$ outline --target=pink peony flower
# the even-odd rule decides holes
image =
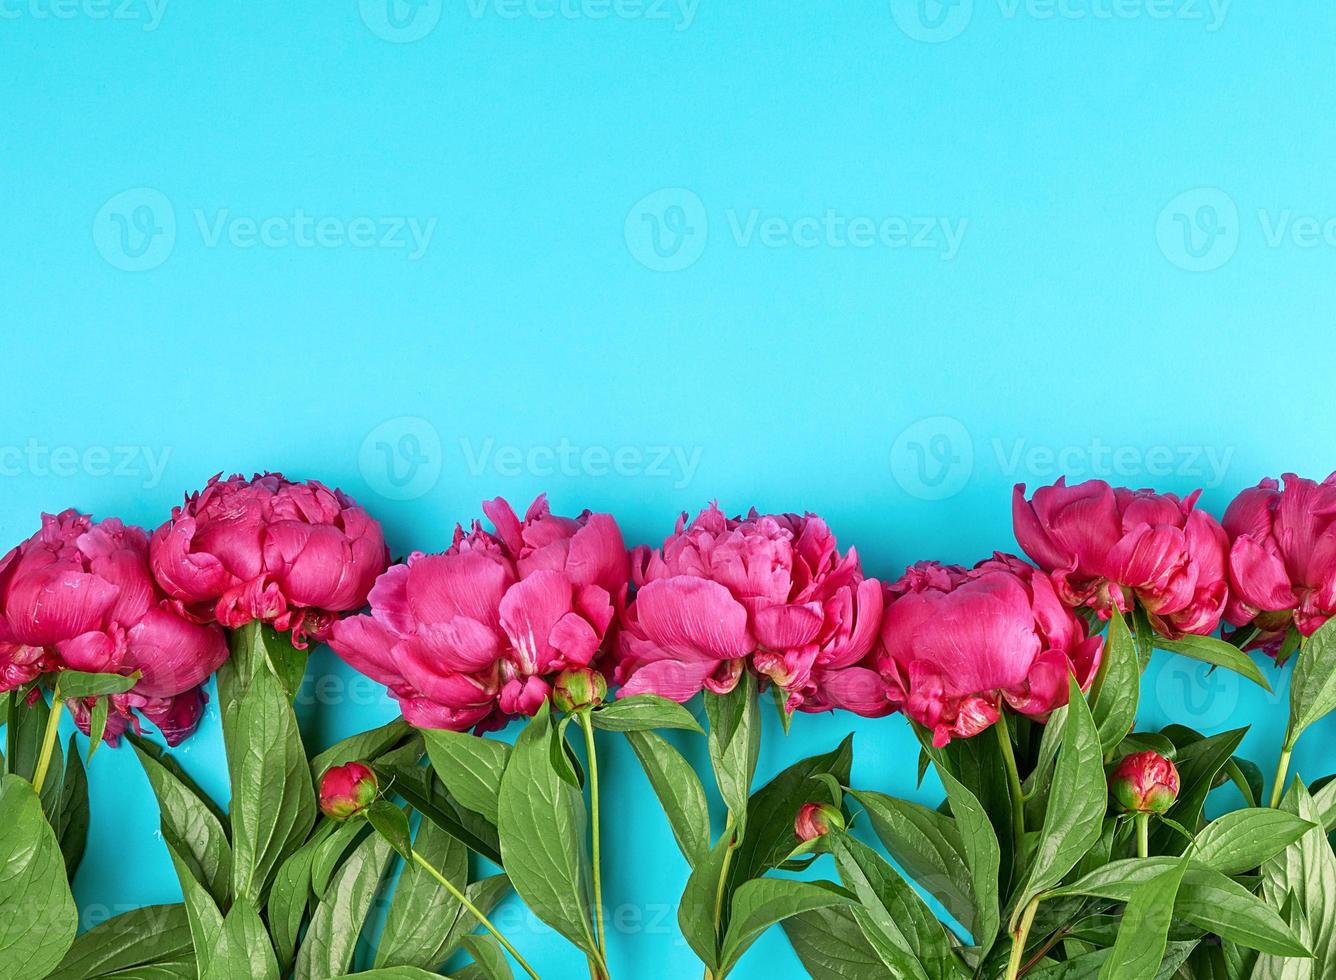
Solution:
[[[1221,525],[1210,515],[1194,508],[1200,490],[1181,501],[1175,495],[1113,487],[1096,479],[1069,488],[1061,478],[1054,486],[1039,488],[1027,503],[1024,483],[1016,486],[1013,499],[1013,514],[1016,538],[1027,555],[1052,576],[1061,599],[1070,606],[1089,605],[1107,619],[1113,606],[1127,614],[1134,600],[1141,602],[1156,630],[1169,638],[1212,633],[1219,624],[1228,596],[1226,564],[1228,542]]]
[[[521,523],[505,500],[497,498],[482,507],[497,529],[489,534],[476,521],[470,533],[457,526],[453,545],[441,555],[414,554],[380,576],[370,594],[371,612],[336,623],[330,645],[349,664],[389,688],[409,722],[419,727],[459,730],[497,727],[509,717],[534,714],[552,693],[552,682],[563,672],[593,665],[625,600],[629,571],[628,557],[617,524],[610,515],[585,512],[576,520],[552,515],[543,496],[538,497]]]
[[[1060,601],[1049,578],[1013,556],[999,554],[971,569],[929,562],[913,565],[900,580],[889,586],[878,661],[892,701],[911,719],[932,731],[934,745],[943,746],[955,738],[970,738],[996,723],[1004,703],[1017,712],[1042,720],[1068,700],[1068,673],[1074,673],[1083,690],[1093,681],[1101,659],[1102,639],[1088,636],[1084,622]]]
[[[377,576],[390,560],[380,525],[341,491],[329,489],[315,481],[296,485],[278,474],[265,474],[248,481],[237,474],[224,481],[217,476],[173,512],[172,518],[152,535],[151,564],[158,582],[186,613],[200,622],[215,622],[234,629],[258,619],[280,630],[291,629],[297,646],[324,639],[337,614],[361,608]]]
[[[637,549],[632,561],[637,594],[624,619],[617,673],[625,694],[649,692],[684,702],[703,689],[727,694],[747,667],[778,685],[787,695],[787,710],[820,711],[841,707],[870,717],[890,712],[879,676],[865,662],[873,648],[882,611],[881,587],[875,579],[864,579],[855,549],[841,556],[827,524],[816,515],[758,515],[729,519],[713,504],[688,524],[683,513],[674,532],[659,550]]]
[[[1229,561],[1231,596],[1225,618],[1237,627],[1252,625],[1262,631],[1251,645],[1276,654],[1291,624],[1304,636],[1310,636],[1336,612],[1336,473],[1319,483],[1286,473],[1283,491],[1277,481],[1265,478],[1257,487],[1244,490],[1226,510],[1223,525],[1232,543]]]
[[[1153,751],[1145,751],[1125,756],[1109,776],[1110,791],[1120,811],[1137,813],[1163,813],[1170,809],[1178,797],[1180,786],[1179,774],[1173,762]]]
[[[94,525],[91,518],[70,509],[57,516],[43,515],[41,530],[0,560],[0,690],[12,690],[45,673],[68,669],[93,673],[142,674],[132,691],[111,697],[106,739],[113,745],[128,725],[140,726],[134,710],[156,723],[172,745],[194,732],[206,700],[201,687],[228,656],[222,630],[185,620],[156,586],[149,569],[147,532],[110,518]],[[88,705],[70,704],[76,721],[87,731]]]

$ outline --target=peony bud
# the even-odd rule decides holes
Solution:
[[[553,690],[553,702],[560,711],[569,712],[589,707],[596,707],[602,703],[607,693],[607,682],[600,672],[587,668],[567,669],[557,676]]]
[[[1141,813],[1165,813],[1177,799],[1180,786],[1179,775],[1172,761],[1153,751],[1144,751],[1126,756],[1118,764],[1109,779],[1110,790],[1120,809],[1126,812]]]
[[[842,811],[833,804],[808,802],[801,807],[795,820],[795,835],[800,841],[809,842],[827,835],[831,829],[844,830],[846,825]]]
[[[319,802],[321,810],[329,817],[341,821],[349,819],[362,811],[377,799],[379,792],[378,781],[373,771],[363,763],[354,762],[341,766],[331,767],[321,778],[319,790]]]

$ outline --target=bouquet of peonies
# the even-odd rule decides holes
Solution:
[[[455,977],[539,976],[490,914],[511,889],[561,937],[594,980],[611,980],[602,890],[600,740],[625,737],[653,787],[689,871],[677,919],[708,980],[724,980],[766,929],[779,924],[812,978],[1198,980],[1336,977],[1336,781],[1288,778],[1297,741],[1336,707],[1336,481],[1267,480],[1241,494],[1218,521],[1189,498],[1092,482],[1015,491],[1012,514],[1023,558],[1000,552],[970,568],[926,561],[883,583],[813,514],[684,515],[661,547],[628,549],[611,515],[556,516],[540,496],[522,517],[498,498],[442,552],[391,563],[380,525],[341,492],[272,475],[209,481],[154,532],[65,511],[0,560],[0,720],[7,722],[0,810],[0,978],[427,979],[467,956]],[[78,937],[70,887],[89,819],[84,765],[100,742],[129,742],[158,800],[163,842],[181,884],[182,902],[124,913]],[[1289,723],[1273,777],[1236,754],[1246,731],[1135,730],[1143,675],[1155,649],[1189,657],[1270,688],[1251,651],[1289,671]],[[896,798],[854,781],[852,736],[755,786],[765,704],[786,733],[803,713],[842,711],[911,727],[920,744],[917,777],[940,785],[940,806]],[[311,642],[322,644],[389,691],[403,717],[311,755],[293,707]],[[226,810],[205,794],[145,725],[173,747],[196,730],[214,672],[232,793]],[[1247,805],[1208,820],[1207,799],[1221,786],[1234,787]],[[55,737],[65,708],[89,739],[85,756]],[[708,780],[689,762],[682,740],[701,739]],[[471,854],[497,870],[477,877]],[[811,878],[817,860],[836,880]]]

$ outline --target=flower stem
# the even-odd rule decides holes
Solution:
[[[584,733],[589,770],[592,834],[592,873],[595,908],[594,912],[597,943],[603,962],[607,962],[601,881],[600,793],[597,754],[594,732],[589,709],[584,709],[576,713]]]
[[[423,868],[475,917],[478,921],[504,948],[533,980],[540,980],[539,976],[527,962],[481,911],[450,881],[419,853],[414,849],[410,852],[415,862]]]
[[[1000,713],[995,729],[1006,767],[1010,790],[1013,818],[1014,852],[1014,861],[1018,867],[1024,856],[1024,795],[1009,730],[1004,713]]]
[[[59,725],[63,714],[64,704],[58,693],[53,695],[53,699],[44,734],[42,746],[33,781],[34,790],[40,794],[49,769],[54,747],[58,734]]]
[[[1139,857],[1143,859],[1149,857],[1149,813],[1141,812],[1135,814],[1135,820],[1137,836],[1137,852]]]
[[[1015,980],[1020,975],[1029,934],[1042,896],[1036,895],[1027,906],[1017,927],[1013,934],[1013,944],[1009,964],[1005,976],[1006,980]]]
[[[731,810],[727,817],[724,834],[728,836],[729,842],[724,857],[716,890],[714,914],[714,928],[717,939],[722,922],[722,916],[727,882],[735,849],[735,820]],[[716,977],[712,970],[706,968],[704,975],[704,980],[722,980],[724,973]]]
[[[1283,797],[1293,749],[1293,741],[1287,736],[1286,741],[1280,755],[1276,774],[1269,804],[1271,808],[1278,808]]]

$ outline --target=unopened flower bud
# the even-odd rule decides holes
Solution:
[[[362,811],[377,799],[379,792],[378,781],[373,771],[364,764],[356,762],[330,768],[321,779],[319,790],[319,802],[322,812],[333,819],[342,821],[351,818]]]
[[[832,829],[844,830],[846,826],[843,814],[839,808],[829,803],[808,802],[801,807],[795,820],[795,835],[800,841],[807,842],[826,836]]]
[[[1144,751],[1126,756],[1118,764],[1109,779],[1110,790],[1119,808],[1126,812],[1141,813],[1165,813],[1177,799],[1180,786],[1179,774],[1172,761],[1153,751]]]
[[[607,692],[607,682],[600,672],[587,668],[567,669],[557,676],[553,690],[553,702],[560,711],[569,712],[602,704]]]

